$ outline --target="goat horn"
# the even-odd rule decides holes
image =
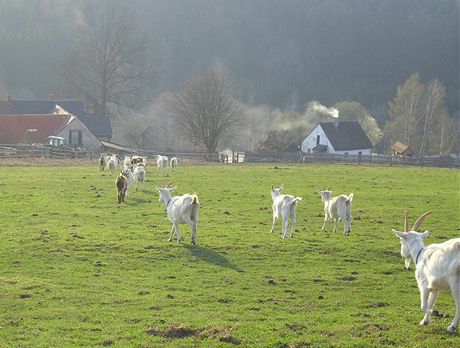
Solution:
[[[418,231],[419,228],[423,222],[426,216],[432,213],[431,211],[426,211],[428,212],[423,213],[418,219],[415,223],[412,229],[414,231]]]
[[[408,213],[407,209],[405,209],[404,214],[404,232],[408,232],[409,227],[408,218]]]

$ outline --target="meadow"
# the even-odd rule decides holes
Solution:
[[[265,165],[201,165],[180,167],[167,178],[158,178],[153,167],[147,167],[147,181],[143,190],[131,193],[124,204],[116,204],[115,178],[93,166],[0,167],[0,347],[161,347],[215,346],[220,347],[339,347],[356,346],[459,347],[460,335],[446,332],[456,309],[451,293],[441,293],[435,308],[440,312],[427,327],[417,325],[423,316],[412,263],[410,272],[405,270],[398,240],[390,228],[403,229],[403,211],[407,207],[412,225],[422,212],[431,210],[422,227],[430,231],[429,244],[460,236],[460,171],[450,169],[323,165]],[[177,194],[197,192],[201,205],[196,247],[189,243],[189,226],[182,225],[181,231],[184,241],[180,244],[167,241],[171,226],[154,187],[170,181],[177,185]],[[326,232],[322,231],[323,207],[317,190],[330,185],[335,194],[354,194],[352,211],[354,219],[350,236],[342,235],[343,225],[333,234],[331,222]],[[284,184],[285,192],[303,197],[298,206],[295,238],[282,239],[280,221],[271,235],[271,203],[270,186]]]

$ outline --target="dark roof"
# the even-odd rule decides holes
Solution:
[[[9,99],[5,100],[0,100],[0,115],[12,115],[41,114],[41,115],[53,113],[57,104],[70,113],[78,117],[85,115],[83,102],[74,100],[20,100]]]
[[[341,122],[323,122],[319,123],[332,145],[335,151],[341,151],[372,148],[372,144],[360,125],[358,121],[345,121]]]
[[[129,147],[114,143],[106,141],[101,140],[100,142],[105,150],[117,151],[122,152],[131,153],[135,152],[135,150],[130,148]]]
[[[105,116],[80,116],[79,119],[90,131],[93,134],[97,137],[105,137],[110,139],[112,136],[112,130],[111,121],[109,117]]]
[[[46,143],[48,136],[54,135],[71,121],[74,117],[67,115],[57,115],[50,114],[46,115],[0,115],[0,143],[5,144],[16,144],[24,142],[39,143]],[[34,130],[29,132],[28,130]]]
[[[312,150],[314,153],[320,153],[327,152],[328,145],[327,147],[327,145],[319,144],[312,148]]]

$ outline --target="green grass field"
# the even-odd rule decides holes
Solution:
[[[404,262],[399,253],[399,241],[391,232],[391,228],[403,229],[403,210],[408,207],[412,224],[424,210],[433,210],[422,227],[430,231],[429,244],[460,236],[460,176],[458,170],[443,169],[294,165],[271,165],[195,166],[181,167],[166,179],[156,177],[152,166],[147,169],[148,180],[143,191],[131,193],[125,204],[117,206],[114,177],[93,167],[0,167],[0,227],[0,347],[72,347],[102,346],[125,347],[193,346],[322,347],[371,346],[452,347],[460,345],[460,334],[448,334],[446,330],[454,314],[455,306],[450,292],[441,294],[435,307],[441,314],[427,326],[417,325],[423,316],[412,265],[410,271],[404,270]],[[154,188],[167,180],[178,186],[177,194],[197,192],[201,205],[196,247],[189,244],[189,226],[182,225],[183,243],[166,242],[171,227]],[[316,190],[330,185],[336,195],[354,193],[352,230],[350,236],[343,236],[341,222],[338,233],[332,233],[332,222],[327,232],[322,231],[322,202]],[[283,184],[286,193],[302,196],[297,212],[297,236],[282,240],[280,223],[271,235],[271,184]]]

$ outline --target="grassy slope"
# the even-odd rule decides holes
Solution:
[[[402,214],[405,207],[409,208],[413,223],[417,215],[428,209],[433,211],[423,226],[431,231],[428,244],[460,236],[459,195],[459,171],[443,169],[357,167],[352,166],[211,166],[183,167],[170,177],[178,186],[178,193],[197,192],[201,203],[198,247],[189,246],[189,228],[181,227],[185,242],[179,245],[166,242],[170,226],[153,187],[163,180],[151,175],[143,192],[133,193],[121,207],[117,207],[113,177],[94,168],[0,168],[1,211],[0,276],[0,345],[30,347],[111,345],[115,346],[202,345],[231,346],[235,344],[265,346],[354,346],[381,345],[449,347],[460,343],[460,335],[450,335],[445,331],[455,309],[451,294],[442,293],[437,304],[438,311],[449,315],[449,319],[437,318],[427,327],[417,326],[423,315],[419,308],[419,296],[413,272],[405,272],[399,252],[399,242],[390,231],[391,227],[402,228]],[[354,192],[353,213],[355,219],[350,237],[322,231],[322,203],[315,190],[329,184],[337,194]],[[286,192],[304,197],[298,208],[297,236],[293,239],[280,239],[280,224],[274,234],[270,236],[271,214],[270,185],[283,183]],[[173,325],[197,331],[184,338],[168,338],[166,330]],[[152,327],[163,334],[151,335],[145,331]]]

